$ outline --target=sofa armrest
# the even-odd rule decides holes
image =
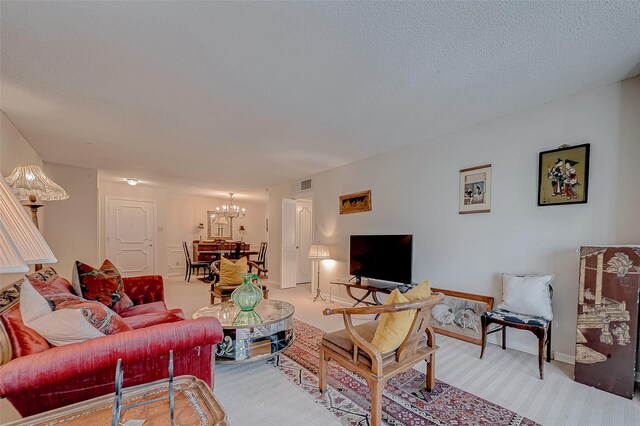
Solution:
[[[95,372],[105,369],[112,369],[114,376],[117,360],[121,357],[124,367],[135,365],[144,364],[150,359],[167,356],[169,351],[182,352],[198,347],[216,344],[222,340],[222,329],[218,320],[214,318],[200,318],[175,323],[163,324],[88,340],[81,343],[55,347],[47,351],[15,359],[0,367],[0,397],[4,397],[38,388],[45,383],[49,386],[80,378],[84,381],[89,380]]]
[[[128,277],[123,279],[125,293],[131,298],[135,305],[139,305],[153,302],[164,301],[164,288],[162,275],[149,275],[148,276]]]

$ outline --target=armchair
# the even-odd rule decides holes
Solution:
[[[210,264],[210,274],[208,278],[211,282],[211,286],[210,290],[211,296],[210,303],[215,304],[215,298],[219,298],[222,302],[230,300],[231,294],[238,286],[236,285],[224,285],[219,283],[220,279],[220,260],[216,260]],[[247,261],[247,268],[249,273],[251,273],[255,267],[258,276],[267,272],[262,268],[252,261]],[[262,285],[263,295],[263,299],[268,299],[269,289],[264,285]]]
[[[319,389],[324,392],[327,388],[327,361],[332,360],[345,368],[362,376],[368,383],[371,393],[371,426],[381,425],[382,409],[382,392],[387,379],[410,369],[417,363],[423,360],[427,363],[427,372],[426,389],[431,390],[435,385],[435,332],[428,325],[432,307],[441,302],[444,295],[432,295],[431,297],[412,302],[373,306],[331,309],[324,309],[324,315],[343,314],[345,329],[324,335],[319,345]],[[398,349],[382,354],[370,343],[378,325],[378,320],[354,326],[351,315],[392,313],[415,309],[416,313],[409,332]]]

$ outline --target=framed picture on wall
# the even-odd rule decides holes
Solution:
[[[362,212],[371,211],[371,190],[368,190],[359,192],[340,196],[339,198],[340,206],[340,214],[344,214],[357,213]]]
[[[483,165],[460,170],[459,195],[459,214],[480,213],[490,212],[491,204],[491,164]]]
[[[590,143],[573,146],[563,146],[557,149],[541,152],[539,156],[538,189],[538,206],[587,203],[589,166]]]

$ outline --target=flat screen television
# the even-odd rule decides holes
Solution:
[[[350,273],[358,279],[363,277],[400,283],[410,283],[412,278],[412,235],[351,235],[350,240]]]

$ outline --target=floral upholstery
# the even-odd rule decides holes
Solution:
[[[504,322],[524,324],[546,328],[549,322],[549,321],[542,317],[525,315],[501,309],[496,309],[491,311],[485,312],[483,315],[495,320],[506,321]]]

